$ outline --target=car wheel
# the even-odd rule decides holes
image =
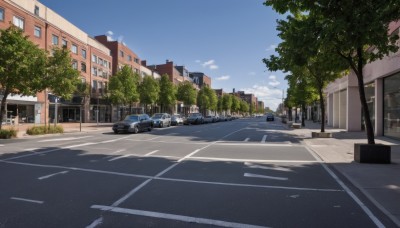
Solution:
[[[118,131],[116,130],[113,131],[115,132],[113,133],[118,134]]]
[[[139,130],[137,126],[134,126],[133,133],[136,134],[140,131]]]
[[[169,122],[167,126],[168,127],[172,126],[171,125],[171,122]]]
[[[151,124],[148,128],[148,131],[151,131],[152,129]]]
[[[159,127],[162,128],[163,128],[163,122],[160,122]]]

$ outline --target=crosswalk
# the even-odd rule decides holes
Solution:
[[[291,144],[292,142],[279,137],[278,136],[265,134],[266,135],[259,136],[261,135],[255,136],[249,136],[243,139],[242,142],[247,143],[253,143],[257,142],[263,144],[275,142],[279,142],[284,143]],[[238,141],[240,141],[239,139]]]

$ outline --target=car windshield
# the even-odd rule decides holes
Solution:
[[[133,122],[138,121],[139,117],[137,116],[126,116],[124,120],[128,120]]]
[[[152,116],[153,117],[151,118],[158,119],[162,118],[163,114],[155,114]]]

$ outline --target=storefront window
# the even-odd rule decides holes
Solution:
[[[384,135],[397,138],[400,138],[400,80],[400,74],[396,74],[396,75],[388,77],[384,79]]]
[[[375,83],[371,83],[364,86],[366,99],[370,117],[373,128],[375,129]],[[365,118],[363,112],[362,113],[362,130],[364,130],[366,129],[365,124]]]

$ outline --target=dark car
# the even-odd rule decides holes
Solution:
[[[274,115],[272,113],[268,113],[266,116],[266,121],[274,121]]]
[[[202,124],[204,123],[204,119],[202,114],[200,113],[190,113],[186,120],[187,124]]]
[[[146,114],[133,114],[135,115],[130,115],[126,116],[124,120],[116,123],[113,125],[112,129],[116,134],[120,132],[137,133],[140,131],[142,131],[146,130],[151,131],[152,127],[152,121],[148,115]]]

